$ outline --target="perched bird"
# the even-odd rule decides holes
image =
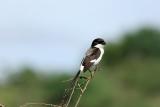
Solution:
[[[84,58],[83,59],[81,63],[80,68],[73,80],[76,80],[82,72],[86,72],[88,69],[89,73],[90,71],[91,73],[90,68],[97,65],[101,60],[103,56],[104,52],[104,47],[106,43],[102,38],[97,38],[95,39],[94,39],[91,45],[91,46],[86,53]],[[92,77],[92,72],[91,75]]]
[[[104,53],[104,48],[105,44],[106,44],[104,40],[100,38],[96,38],[98,39],[94,39],[91,45],[91,46],[86,53],[84,58],[83,59],[81,63],[80,68],[76,75],[72,80],[70,88],[66,90],[61,102],[62,107],[68,107],[69,104],[71,100],[72,96],[74,92],[75,87],[76,89],[76,84],[77,84],[79,77],[80,79],[80,74],[83,72],[89,71],[91,74],[92,77],[92,72],[90,71],[91,67],[93,67],[97,65],[101,60]]]

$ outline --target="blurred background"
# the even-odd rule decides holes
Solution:
[[[8,107],[17,107],[27,102],[41,102],[58,104],[66,87],[66,83],[62,83],[63,80],[70,79],[78,71],[80,63],[85,51],[90,47],[92,40],[98,37],[104,38],[107,43],[103,60],[101,64],[101,70],[98,72],[89,86],[85,95],[80,102],[80,107],[160,107],[160,13],[159,0],[95,0],[44,0],[5,0],[0,2],[0,103],[4,104]]]

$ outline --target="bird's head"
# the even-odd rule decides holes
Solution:
[[[101,38],[98,38],[94,39],[91,45],[91,47],[103,48],[106,44],[106,42]]]

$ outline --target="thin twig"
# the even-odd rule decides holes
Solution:
[[[84,87],[81,91],[81,94],[80,94],[78,99],[74,107],[77,107],[81,99],[81,98],[85,91],[91,79],[87,80],[87,82]]]
[[[40,105],[53,107],[62,107],[58,105],[49,104],[45,103],[26,103],[26,104],[19,106],[21,107],[25,107],[31,105]]]
[[[96,69],[95,69],[92,75],[92,78],[88,79],[83,89],[81,89],[81,93],[78,98],[76,102],[74,107],[78,107],[78,105],[84,93],[87,88],[87,87],[91,80],[94,76],[96,71],[98,70]],[[80,86],[79,83],[78,85]]]
[[[83,91],[79,83],[78,84],[79,88],[82,94]]]
[[[60,104],[62,104],[62,107],[68,107],[69,106],[72,99],[73,95],[74,94],[76,89],[80,89],[81,93],[79,95],[77,99],[74,107],[77,107],[80,101],[82,96],[83,96],[84,93],[87,88],[87,87],[91,80],[94,76],[94,75],[97,70],[97,66],[96,69],[93,70],[93,74],[91,74],[91,78],[89,79],[87,79],[85,80],[83,85],[85,85],[81,87],[82,84],[79,83],[80,78],[77,78],[74,82],[71,87],[72,88],[67,90],[69,91],[66,91],[65,96],[66,98],[66,94],[70,93],[69,94],[69,95],[66,101],[61,100],[64,101]],[[78,88],[75,87],[78,86]]]
[[[65,107],[69,107],[68,106],[71,100],[75,90],[77,83],[79,79],[79,78],[75,80],[74,85],[72,89],[71,93],[67,102],[65,106]]]

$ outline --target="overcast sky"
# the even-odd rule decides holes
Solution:
[[[137,27],[143,25],[148,24],[152,24],[158,26],[160,25],[160,0],[1,0],[0,3],[0,68],[4,68],[8,66],[12,68],[21,66],[27,64],[33,65],[33,66],[38,68],[69,69],[77,69],[82,58],[83,54],[89,46],[92,40],[97,37],[101,37],[106,39],[107,41],[119,39],[120,34],[126,31]],[[0,72],[1,74],[3,70],[2,69]]]

